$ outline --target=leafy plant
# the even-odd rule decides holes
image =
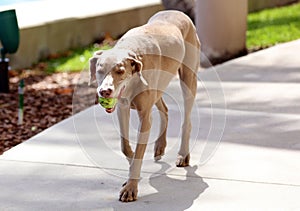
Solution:
[[[59,72],[77,72],[82,71],[82,70],[87,68],[89,59],[93,54],[96,51],[101,49],[104,50],[110,49],[112,47],[109,45],[104,45],[100,46],[96,44],[89,46],[86,48],[81,48],[75,49],[62,53],[64,54],[52,55],[48,60],[44,61],[46,64],[46,70],[48,73]]]

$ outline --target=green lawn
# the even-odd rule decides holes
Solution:
[[[277,44],[277,43],[286,42],[300,38],[300,3],[291,5],[277,8],[269,9],[249,14],[248,17],[247,45],[247,49],[263,48]]]
[[[85,48],[81,48],[75,49],[68,51],[67,55],[63,56],[59,56],[58,58],[50,59],[49,59],[45,61],[46,65],[46,70],[48,73],[59,72],[79,72],[87,68],[88,66],[88,61],[90,57],[92,57],[93,53],[96,51],[101,49],[104,50],[111,48],[109,45],[101,45],[103,46],[96,45],[92,45]]]

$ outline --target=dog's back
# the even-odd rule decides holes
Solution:
[[[199,53],[195,52],[200,50],[200,45],[194,24],[189,17],[182,12],[178,11],[168,10],[166,11],[162,11],[157,13],[149,19],[148,23],[139,27],[134,28],[128,31],[119,41],[116,46],[116,48],[126,49],[130,49],[139,54],[143,55],[150,54],[163,55],[181,62],[185,62],[184,59],[185,55],[181,53],[187,52],[187,49],[192,49],[193,47],[194,55]],[[198,56],[191,59],[198,60]]]
[[[181,32],[184,37],[189,30],[189,27],[193,24],[188,16],[187,16],[183,13],[179,11],[171,10],[165,10],[167,11],[162,11],[157,13],[149,19],[148,24],[156,23],[163,24],[171,24],[176,26]]]
[[[149,19],[148,24],[158,23],[159,24],[165,24],[174,25],[180,30],[183,37],[185,41],[189,42],[190,44],[195,45],[196,48],[200,49],[200,43],[198,38],[196,35],[196,29],[191,19],[186,15],[182,12],[174,10],[165,10],[167,11],[162,11],[157,13]]]

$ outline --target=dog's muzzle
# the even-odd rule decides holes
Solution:
[[[97,92],[99,97],[98,98],[98,103],[105,109],[107,113],[111,113],[114,112],[115,109],[118,101],[121,97],[124,90],[125,90],[125,86],[123,86],[120,90],[118,95],[117,97],[113,97],[113,92],[111,89],[105,90],[101,90],[100,86],[99,88],[98,86]]]

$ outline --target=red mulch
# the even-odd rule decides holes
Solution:
[[[25,71],[28,73],[22,74],[25,81],[24,106],[24,119],[22,125],[18,125],[18,85],[21,77],[16,74],[12,77],[10,77],[10,93],[6,94],[0,93],[0,155],[5,151],[20,143],[27,140],[38,133],[72,115],[72,97],[75,86],[79,79],[80,73],[58,73],[49,75],[38,73],[32,73],[35,71]]]

